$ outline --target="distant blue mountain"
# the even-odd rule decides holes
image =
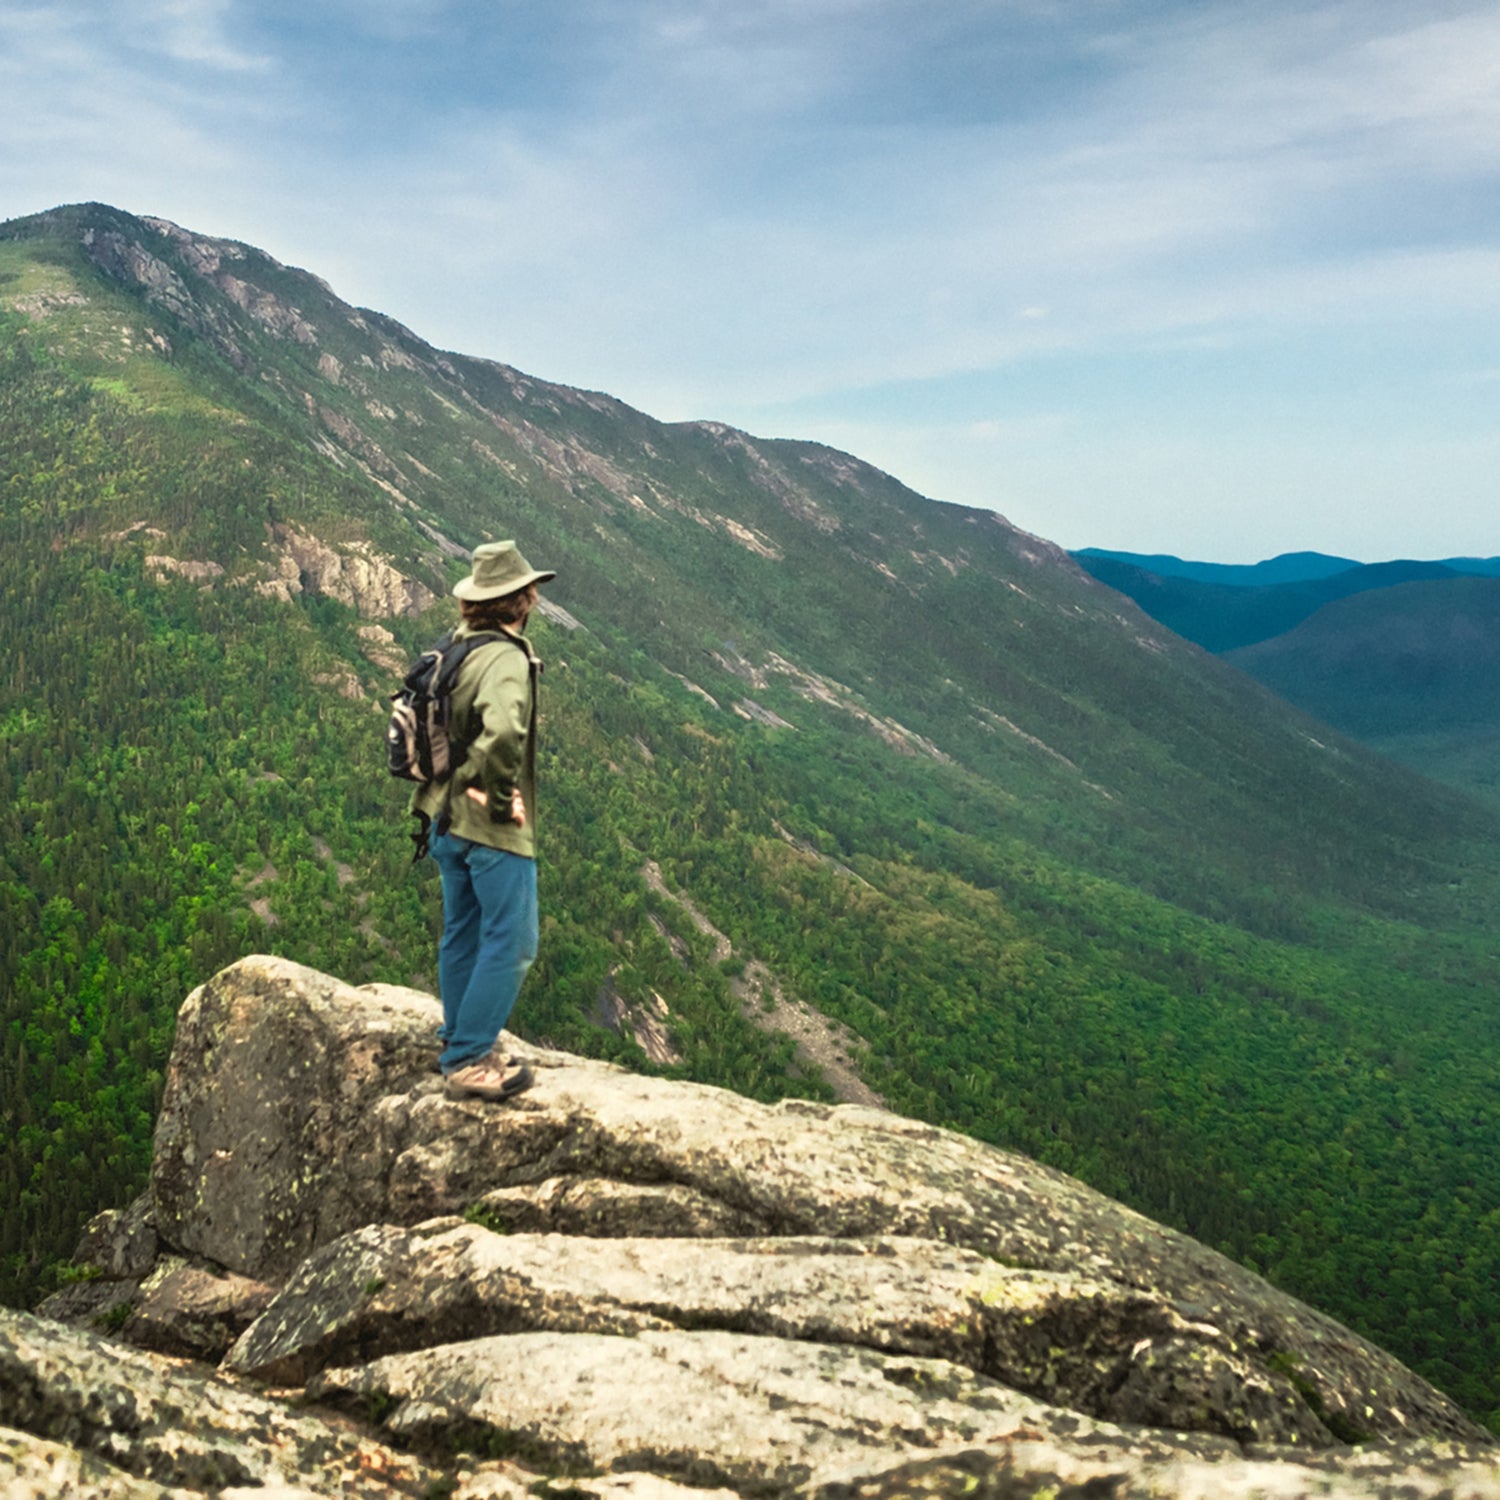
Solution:
[[[1364,565],[1317,554],[1292,554],[1250,567],[1178,563],[1182,567],[1219,568],[1241,580],[1232,583],[1149,569],[1146,559],[1127,561],[1124,556],[1091,549],[1073,554],[1081,566],[1101,582],[1128,596],[1153,618],[1210,651],[1220,654],[1281,636],[1333,600],[1419,581],[1453,580],[1491,565],[1477,560],[1459,560],[1468,566],[1411,560]],[[1258,569],[1301,571],[1303,576],[1278,583],[1244,581]],[[1500,560],[1496,560],[1491,576],[1500,575]],[[1322,573],[1309,571],[1322,565]]]
[[[1365,565],[1355,560],[1309,551],[1287,553],[1249,565],[1225,564],[1183,559],[1170,554],[1142,554],[1098,548],[1083,548],[1071,554],[1087,568],[1089,559],[1101,559],[1135,567],[1163,578],[1181,578],[1233,587],[1265,587],[1319,581],[1367,566],[1388,567],[1394,564]],[[1465,557],[1442,559],[1436,564],[1458,574],[1495,577],[1500,576],[1500,558]]]
[[[1304,582],[1326,578],[1362,565],[1357,561],[1313,552],[1288,553],[1247,566],[1186,560],[1170,555],[1149,555],[1095,548],[1086,548],[1071,554],[1087,567],[1087,559],[1096,558],[1126,564],[1163,577],[1183,578],[1226,586],[1255,587]]]
[[[1251,647],[1226,653],[1226,658],[1284,698],[1387,755],[1437,779],[1500,803],[1500,576],[1475,574],[1397,585],[1332,602],[1283,635]]]
[[[1414,581],[1338,599],[1321,608],[1289,632],[1255,646],[1226,653],[1229,660],[1291,702],[1360,739],[1468,728],[1500,729],[1500,578],[1462,575],[1449,571],[1446,577]]]
[[[1083,568],[1177,633],[1219,654],[1285,698],[1368,745],[1437,779],[1500,803],[1500,558],[1470,557],[1364,565],[1316,553],[1287,554],[1249,567],[1186,562],[1175,557],[1085,549],[1072,555]]]

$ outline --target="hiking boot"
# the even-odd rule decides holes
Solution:
[[[494,1046],[485,1058],[478,1060],[482,1062],[497,1063],[503,1066],[508,1062],[507,1055],[500,1051],[499,1046]],[[441,1056],[446,1044],[439,1042],[437,1051],[432,1054],[430,1071],[443,1076]]]
[[[498,1053],[491,1053],[486,1057],[446,1075],[445,1093],[449,1099],[476,1098],[491,1101],[503,1101],[527,1089],[534,1080],[527,1064]]]

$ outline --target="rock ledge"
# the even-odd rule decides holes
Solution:
[[[1025,1158],[862,1106],[759,1105],[723,1090],[656,1079],[511,1041],[535,1066],[537,1085],[507,1107],[446,1100],[434,1070],[436,1002],[395,986],[350,987],[284,960],[252,957],[222,972],[183,1004],[146,1200],[92,1223],[78,1252],[84,1278],[33,1315],[0,1315],[0,1494],[516,1497],[565,1486],[576,1496],[797,1495],[825,1499],[961,1493],[990,1496],[1500,1495],[1492,1437],[1390,1356],[1219,1255]]]

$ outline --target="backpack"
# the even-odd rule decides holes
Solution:
[[[479,633],[455,640],[451,632],[410,664],[401,689],[390,696],[393,708],[386,728],[387,768],[392,777],[423,784],[444,780],[463,758],[463,748],[451,722],[451,693],[463,662],[474,649],[505,639],[497,633]],[[430,819],[418,812],[419,830],[412,835],[416,848],[414,863],[426,855]]]
[[[450,634],[410,664],[400,691],[391,695],[392,709],[386,732],[387,768],[393,777],[425,784],[445,779],[458,760],[451,723],[451,692],[464,659],[476,648],[504,638],[494,633],[479,633],[455,641]]]

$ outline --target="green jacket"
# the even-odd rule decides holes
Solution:
[[[536,798],[537,679],[542,665],[526,637],[502,630],[503,639],[474,649],[461,665],[451,698],[453,732],[461,744],[467,740],[467,755],[448,780],[416,788],[410,807],[438,821],[446,811],[451,820],[449,831],[462,838],[530,858],[535,856]],[[508,817],[512,788],[520,788],[526,810],[525,826],[493,819],[492,809]],[[486,792],[490,805],[484,808],[464,793],[471,786]],[[478,633],[461,623],[455,632],[455,639]]]

